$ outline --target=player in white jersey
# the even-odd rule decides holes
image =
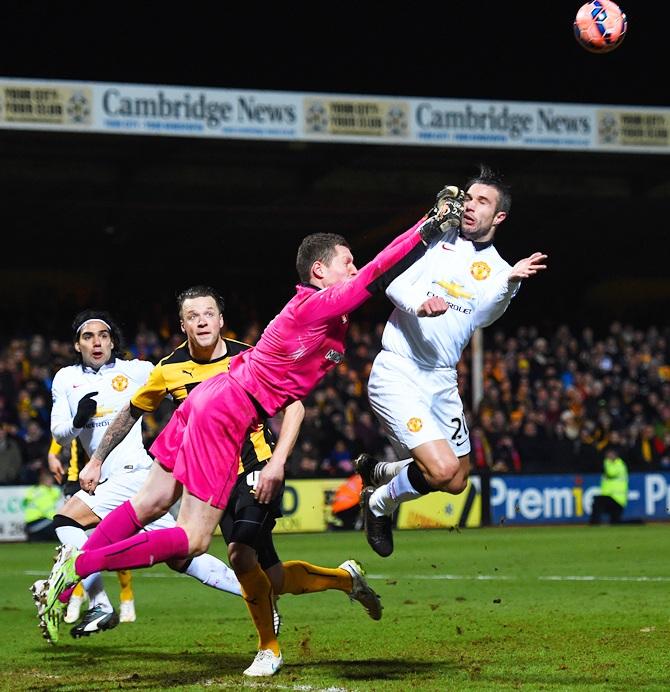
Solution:
[[[364,453],[355,462],[365,484],[362,500],[368,542],[379,555],[388,556],[393,552],[392,515],[401,503],[435,491],[459,494],[466,488],[469,471],[469,434],[457,385],[456,366],[475,329],[489,325],[502,315],[519,289],[520,281],[545,268],[546,255],[537,252],[511,266],[501,258],[492,243],[496,230],[509,213],[511,198],[508,188],[489,169],[482,167],[479,175],[468,182],[460,229],[447,229],[443,236],[434,241],[422,257],[388,286],[386,293],[395,306],[383,332],[382,349],[374,361],[368,384],[370,402],[400,460],[392,463],[379,463]]]
[[[87,310],[77,315],[73,324],[73,342],[80,363],[60,369],[54,377],[52,389],[51,433],[59,444],[67,445],[77,436],[87,455],[92,456],[117,413],[127,405],[131,397],[146,381],[154,366],[148,361],[122,359],[122,334],[107,312]],[[54,518],[56,532],[61,543],[82,546],[87,540],[86,530],[94,527],[111,511],[136,494],[146,479],[153,462],[143,446],[141,423],[139,418],[126,437],[107,457],[101,468],[100,482],[92,494],[81,489],[67,501]],[[76,638],[115,627],[120,620],[104,590],[100,573],[95,573],[83,581],[89,600],[89,609],[70,632]],[[187,562],[182,560],[169,564],[172,568],[182,571],[217,589],[240,595],[239,583],[231,569],[215,557],[205,554]],[[171,528],[177,523],[169,512],[148,525],[146,529]],[[58,637],[56,627],[48,628],[47,622],[40,618],[45,637],[54,644]],[[33,594],[40,590],[39,580],[33,586]]]

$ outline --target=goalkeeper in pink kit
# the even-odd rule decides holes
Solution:
[[[359,271],[356,267],[349,247],[342,235],[318,233],[305,237],[298,250],[297,269],[301,281],[294,296],[267,327],[256,345],[232,358],[229,370],[202,382],[187,398],[151,447],[152,456],[184,486],[176,528],[137,533],[137,526],[113,512],[99,526],[116,541],[99,549],[79,551],[71,546],[61,546],[43,593],[43,617],[48,617],[63,589],[95,571],[140,568],[175,558],[184,558],[205,553],[235,484],[242,445],[249,431],[294,401],[304,398],[332,368],[343,360],[345,340],[348,329],[348,315],[415,262],[425,251],[428,243],[443,232],[445,225],[459,225],[463,209],[463,192],[448,186],[438,196],[438,201],[428,215],[396,239]],[[273,675],[284,663],[276,639],[269,635],[266,641],[261,641],[255,661],[244,673],[248,675]],[[282,480],[263,470],[255,490],[258,502],[269,502],[278,490]],[[271,597],[271,586],[260,568],[243,587],[244,591],[264,592]]]

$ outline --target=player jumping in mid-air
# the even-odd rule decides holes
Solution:
[[[460,228],[453,228],[434,240],[421,258],[388,286],[386,293],[395,306],[383,332],[382,349],[375,359],[368,382],[369,401],[401,461],[379,464],[365,453],[354,462],[366,485],[361,496],[368,543],[382,557],[393,552],[392,515],[400,504],[434,491],[461,493],[468,481],[470,444],[467,424],[458,390],[456,365],[476,328],[488,326],[502,315],[517,292],[521,281],[545,269],[546,255],[536,252],[512,266],[502,259],[492,243],[496,230],[509,214],[511,199],[508,187],[488,169],[482,167],[481,173],[466,184],[465,207]]]

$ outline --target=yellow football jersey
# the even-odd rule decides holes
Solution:
[[[200,362],[193,359],[185,342],[158,363],[150,373],[148,381],[134,393],[131,399],[131,405],[147,413],[156,411],[166,397],[172,397],[176,408],[199,383],[222,372],[228,371],[231,358],[249,347],[246,343],[224,338],[227,354],[213,361]],[[271,430],[266,423],[257,430],[253,431],[243,446],[239,471],[241,473],[259,461],[267,461],[271,456],[275,441]]]
[[[79,442],[78,438],[74,438],[70,444],[70,451],[69,460],[66,456],[61,460],[67,464],[67,475],[66,480],[70,482],[74,482],[78,481],[79,472],[82,467],[87,463],[88,459]],[[54,454],[60,456],[63,450],[62,446],[52,436],[48,454]]]

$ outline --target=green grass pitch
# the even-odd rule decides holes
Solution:
[[[352,556],[362,561],[385,606],[383,620],[374,622],[340,592],[281,597],[280,607],[284,621],[281,642],[286,665],[273,679],[247,680],[240,674],[255,656],[256,636],[242,600],[207,588],[162,566],[133,572],[138,621],[82,640],[72,640],[65,625],[58,645],[53,647],[41,639],[28,586],[50,568],[54,545],[0,544],[0,623],[2,643],[2,690],[214,689],[347,690],[670,690],[670,525],[635,526],[503,528],[396,532],[396,551],[386,560],[373,555],[360,532],[276,536],[276,542],[282,559],[302,559],[332,567]],[[104,578],[112,601],[118,600],[118,581],[111,573]],[[223,540],[215,537],[211,552],[224,556]]]

